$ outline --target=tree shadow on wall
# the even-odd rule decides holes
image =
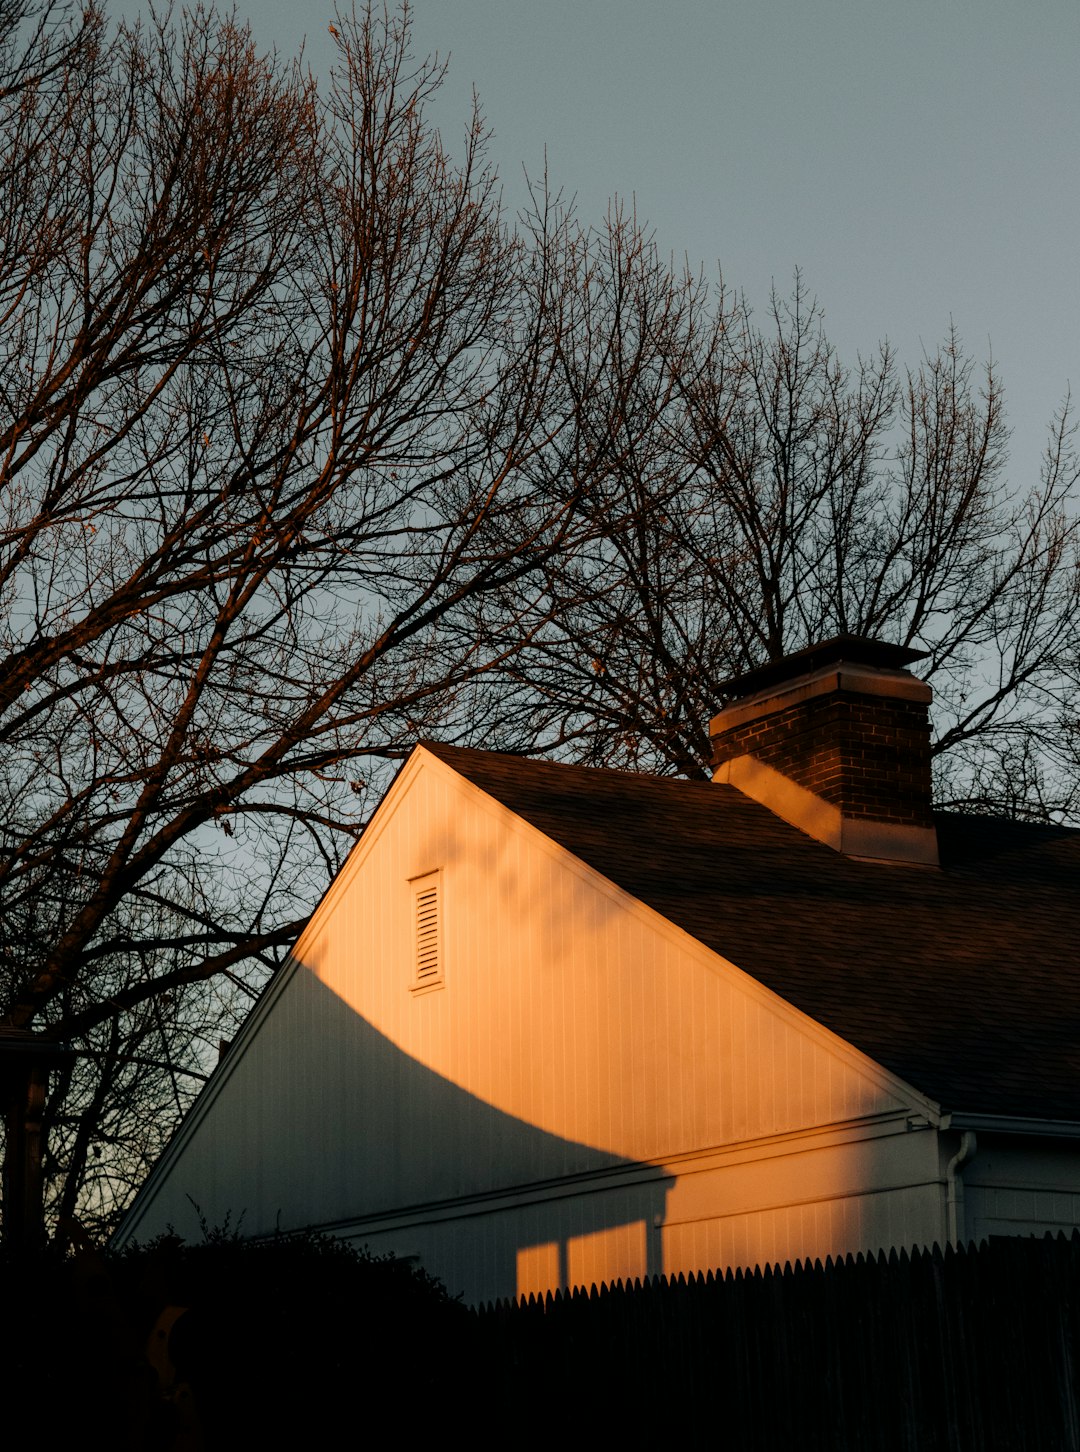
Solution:
[[[317,1226],[382,1251],[418,1257],[423,1266],[471,1302],[661,1272],[659,1230],[670,1180],[660,1169],[542,1129],[478,1097],[400,1049],[314,976],[299,968],[257,1031],[228,1055],[132,1209],[123,1238],[144,1241],[172,1226],[188,1239],[198,1235],[196,1204],[209,1224],[240,1223],[251,1237]]]

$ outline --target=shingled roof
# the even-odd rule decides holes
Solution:
[[[1080,831],[982,816],[937,814],[941,869],[853,860],[803,834],[733,787],[573,766],[425,743],[432,754],[606,877],[952,1112],[1080,1121]]]

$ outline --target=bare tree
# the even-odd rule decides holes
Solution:
[[[93,8],[74,18],[8,9],[0,106],[0,619],[0,954],[6,1023],[70,1041],[80,1054],[56,1082],[46,1111],[54,1205],[109,1224],[153,1143],[129,1116],[176,1121],[218,1026],[203,984],[257,987],[295,936],[362,822],[368,779],[424,732],[498,734],[498,701],[484,693],[527,627],[501,610],[545,561],[574,540],[576,484],[545,489],[571,455],[586,474],[588,449],[557,371],[572,227],[540,224],[522,239],[505,225],[477,114],[454,164],[425,117],[442,70],[409,54],[407,12],[372,8],[335,24],[339,61],[327,87],[257,51],[247,31],[198,11],[173,24],[112,28]],[[471,612],[494,601],[479,633]]]
[[[339,62],[326,86],[256,49],[247,31],[198,11],[181,22],[111,28],[101,13],[0,0],[0,966],[5,1023],[72,1043],[77,1052],[55,1075],[45,1114],[53,1210],[107,1229],[260,986],[292,942],[363,821],[372,787],[421,734],[695,775],[706,772],[705,723],[731,673],[821,636],[848,629],[929,647],[946,784],[954,799],[1044,813],[1073,804],[1066,778],[1077,662],[1075,468],[1068,414],[1062,413],[1038,486],[1016,497],[1006,491],[1003,401],[992,369],[979,376],[953,340],[910,375],[885,351],[845,372],[800,284],[758,330],[742,303],[663,261],[636,218],[618,209],[589,230],[542,187],[516,228],[507,227],[476,114],[454,163],[426,118],[442,69],[410,56],[407,12],[371,8],[335,23]]]
[[[849,371],[841,365],[799,277],[789,298],[774,296],[764,327],[756,326],[744,302],[721,291],[710,304],[701,285],[672,274],[638,235],[634,254],[594,245],[594,290],[604,295],[613,330],[606,349],[607,397],[630,397],[642,384],[637,340],[648,335],[657,406],[648,415],[620,404],[623,448],[585,491],[597,532],[577,553],[553,557],[548,570],[553,623],[538,629],[522,669],[546,694],[549,733],[586,760],[702,776],[710,758],[705,724],[722,700],[724,680],[803,645],[844,632],[882,637],[929,650],[926,673],[934,685],[939,798],[953,805],[1044,816],[1076,812],[1075,736],[1080,588],[1076,499],[1079,474],[1068,402],[1055,419],[1038,481],[1025,490],[1006,483],[1008,437],[1001,386],[992,365],[979,371],[953,335],[915,370],[902,371],[887,346]],[[677,327],[665,331],[673,295],[679,298]]]

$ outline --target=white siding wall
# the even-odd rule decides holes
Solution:
[[[885,1242],[896,1227],[906,1244],[935,1216],[939,1189],[926,1193],[924,1166],[883,1173],[894,1151],[861,1149],[860,1136],[816,1163],[812,1190],[805,1188],[809,1163],[783,1144],[756,1152],[775,1162],[767,1210],[748,1209],[739,1197],[761,1169],[694,1169],[703,1151],[768,1141],[819,1126],[905,1122],[895,1083],[719,960],[629,900],[430,757],[420,756],[406,769],[297,950],[298,968],[208,1091],[128,1232],[145,1238],[170,1220],[184,1225],[189,1192],[212,1220],[245,1211],[244,1229],[256,1234],[280,1225],[369,1223],[373,1245],[388,1236],[424,1254],[453,1287],[484,1295],[535,1289],[553,1272],[579,1280],[811,1253]],[[412,880],[440,871],[445,987],[414,994],[415,921]],[[646,1177],[643,1186],[543,1200],[566,1176]],[[379,1218],[417,1208],[403,1242]],[[489,1205],[485,1196],[516,1189],[514,1205]],[[928,1137],[892,1135],[882,1145]]]
[[[925,1243],[943,1240],[944,1198],[939,1174],[936,1130],[909,1132],[903,1119],[864,1136],[800,1137],[755,1158],[741,1157],[679,1177],[668,1198],[662,1235],[664,1270],[671,1274],[707,1266],[755,1266]]]
[[[419,774],[304,961],[322,983],[411,1060],[523,1123],[585,1146],[632,1160],[655,1158],[875,1113],[897,1106],[895,1097],[818,1044],[729,975],[704,968],[707,953],[690,954],[678,935],[661,933],[649,914],[629,914],[619,894],[603,892],[589,871],[574,871],[563,852],[543,850],[533,833],[438,766]],[[408,991],[413,956],[408,881],[435,866],[443,872],[446,989],[416,997]],[[462,1191],[503,1172],[474,1147]]]
[[[1080,1224],[1080,1143],[1046,1140],[1026,1143],[980,1134],[976,1155],[964,1171],[964,1210],[963,1237],[979,1241],[991,1235],[1014,1234],[1027,1235],[1062,1231],[1069,1232]]]
[[[813,1135],[772,1147],[686,1160],[677,1167],[616,1171],[613,1178],[636,1182],[604,1185],[602,1178],[583,1185],[521,1192],[518,1197],[488,1198],[464,1209],[379,1218],[338,1228],[349,1238],[377,1250],[417,1256],[471,1303],[541,1291],[559,1286],[710,1269],[770,1264],[944,1241],[944,1187],[937,1175],[936,1132],[907,1133],[902,1124],[869,1139],[817,1144]]]

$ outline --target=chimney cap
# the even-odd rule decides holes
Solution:
[[[929,656],[929,652],[857,635],[845,634],[809,646],[730,679],[720,686],[721,694],[730,700],[753,694],[768,687],[810,673],[841,661],[884,669],[900,669]]]

